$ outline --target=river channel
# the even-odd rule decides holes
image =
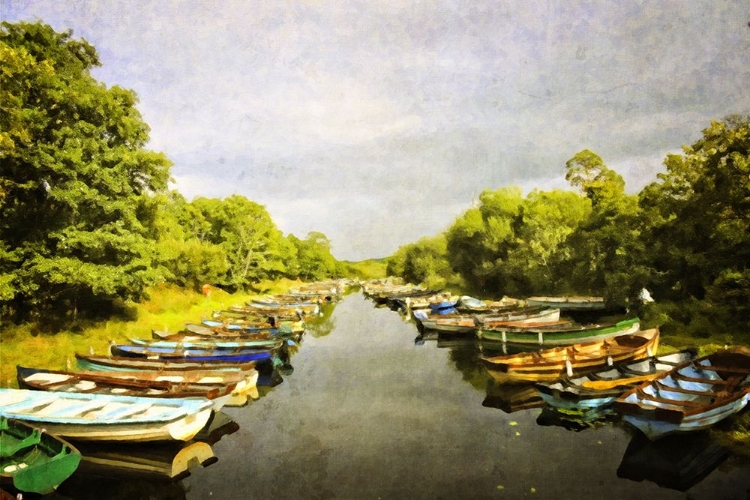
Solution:
[[[415,343],[416,327],[388,308],[376,308],[358,292],[346,296],[306,335],[291,359],[281,384],[261,388],[261,398],[242,408],[225,408],[223,417],[231,424],[209,440],[213,457],[196,459],[207,465],[189,468],[189,475],[180,481],[128,476],[87,475],[83,470],[61,486],[56,495],[62,498],[239,499],[638,499],[750,499],[750,461],[733,456],[703,435],[686,436],[653,445],[616,421],[593,425],[548,416],[541,407],[516,410],[517,395],[493,384],[478,361],[479,349],[473,342],[445,345],[433,339]]]

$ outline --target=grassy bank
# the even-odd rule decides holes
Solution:
[[[109,319],[103,322],[71,325],[70,329],[51,334],[42,330],[36,325],[7,326],[3,329],[0,342],[0,387],[17,387],[16,376],[16,365],[54,369],[75,368],[75,353],[107,354],[109,342],[127,343],[127,338],[151,338],[151,330],[166,330],[176,332],[182,329],[186,323],[197,322],[210,316],[213,311],[227,308],[232,305],[241,304],[253,297],[267,294],[282,293],[300,284],[290,280],[260,283],[255,294],[231,294],[215,288],[207,298],[196,291],[186,290],[168,286],[157,287],[149,291],[150,299],[142,303],[126,304],[126,312],[122,317]]]

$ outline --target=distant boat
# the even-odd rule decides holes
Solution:
[[[696,431],[709,428],[718,422],[744,409],[750,396],[750,348],[734,347],[686,363],[624,394],[615,401],[615,409],[623,415],[623,420],[643,432],[649,439],[654,440],[671,434]]]
[[[188,399],[146,398],[110,395],[77,393],[56,393],[19,389],[0,389],[0,416],[19,419],[31,425],[43,427],[50,433],[67,439],[97,441],[190,441],[207,422],[212,412],[212,402],[203,398]]]
[[[634,334],[618,336],[610,339],[558,347],[523,353],[480,358],[491,376],[499,382],[522,382],[558,380],[566,375],[570,376],[593,371],[622,362],[636,360],[651,356],[656,352],[659,342],[659,330],[655,329],[640,331]]]
[[[695,357],[696,350],[686,350],[673,353],[645,358],[641,360],[618,364],[610,368],[576,377],[565,377],[559,381],[551,382],[540,382],[535,385],[546,404],[556,408],[571,409],[586,411],[595,410],[612,404],[622,394],[629,389],[652,379]]]
[[[568,345],[592,341],[603,340],[626,334],[632,334],[640,330],[640,321],[637,317],[615,323],[587,325],[574,325],[564,322],[534,323],[511,322],[499,323],[489,327],[483,327],[477,330],[477,337],[481,340],[531,346],[553,346]]]
[[[534,307],[523,307],[495,313],[482,314],[478,314],[474,316],[478,327],[487,329],[511,321],[523,323],[554,322],[560,320],[560,308]]]
[[[81,455],[77,448],[66,441],[43,430],[20,421],[0,416],[0,480],[5,484],[12,484],[18,491],[42,494],[52,493],[58,486],[75,472],[81,459]]]
[[[534,306],[554,308],[558,308],[564,311],[600,311],[606,309],[606,303],[604,297],[582,296],[561,296],[557,297],[551,296],[536,296],[527,298],[525,301],[528,306]]]

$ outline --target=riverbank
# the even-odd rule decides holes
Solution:
[[[118,343],[128,343],[128,338],[150,338],[152,330],[180,331],[188,323],[211,317],[213,311],[224,309],[263,295],[283,293],[301,284],[296,281],[286,279],[273,282],[262,282],[257,285],[259,292],[231,294],[214,287],[208,296],[196,291],[181,289],[174,286],[157,286],[149,291],[149,299],[141,303],[126,304],[122,315],[99,322],[78,322],[59,332],[51,333],[42,330],[38,325],[30,324],[5,327],[0,338],[0,387],[17,388],[16,365],[62,370],[75,367],[75,353],[107,354],[110,341]]]

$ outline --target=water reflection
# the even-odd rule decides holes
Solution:
[[[501,385],[494,382],[477,359],[493,348],[469,339],[416,338],[416,328],[386,308],[375,308],[371,302],[351,295],[311,323],[305,340],[287,351],[283,364],[295,370],[270,370],[259,375],[260,398],[243,408],[228,408],[217,416],[196,443],[208,445],[219,460],[203,470],[200,457],[193,460],[186,478],[172,471],[163,473],[160,481],[144,477],[95,479],[102,476],[79,476],[77,486],[63,485],[70,498],[188,498],[192,500],[211,498],[387,498],[391,499],[486,498],[685,498],[662,479],[636,478],[629,456],[635,454],[632,433],[619,425],[588,426],[586,432],[568,432],[569,422],[553,421],[532,384]],[[706,478],[688,487],[692,499],[741,498],[750,487],[747,464],[728,470],[705,467]],[[704,465],[713,462],[710,458],[697,461]]]
[[[613,411],[608,409],[600,411],[582,411],[558,408],[542,405],[543,408],[536,421],[539,426],[556,426],[578,432],[587,429],[609,425],[617,418],[617,414]]]
[[[545,404],[541,397],[539,392],[533,384],[500,384],[491,379],[487,384],[486,392],[486,396],[482,403],[483,406],[499,409],[507,413],[513,413],[518,411],[544,407]]]
[[[712,440],[708,433],[702,432],[687,439],[683,436],[668,436],[654,443],[641,434],[634,436],[627,448],[617,472],[617,476],[635,481],[651,481],[662,487],[685,491],[700,482],[729,457],[729,451]]]

